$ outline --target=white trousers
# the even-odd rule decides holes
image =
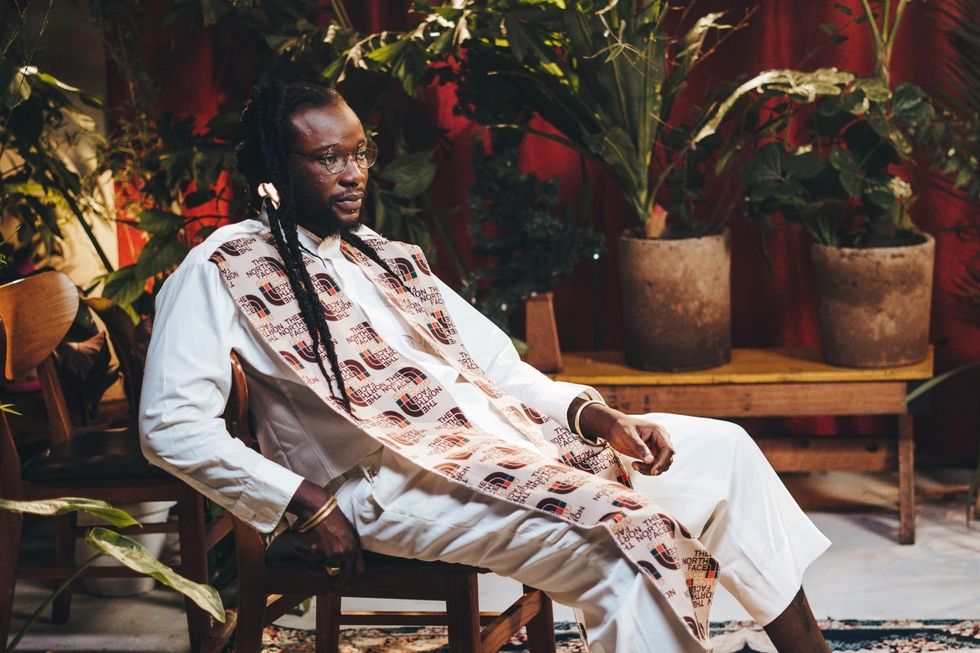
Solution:
[[[592,653],[702,651],[684,625],[679,622],[658,591],[619,550],[603,527],[585,528],[469,490],[386,451],[370,463],[377,466],[377,474],[351,478],[337,492],[339,505],[357,529],[363,548],[394,556],[459,563],[486,568],[546,592],[554,600],[582,611]],[[759,623],[765,625],[781,613],[800,588],[804,569],[831,544],[798,507],[751,438],[737,425],[722,421],[669,414],[652,413],[644,416],[668,429],[677,453],[669,471],[655,478],[633,473],[633,485],[693,532],[720,563],[720,581]]]

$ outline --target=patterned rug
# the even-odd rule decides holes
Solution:
[[[915,621],[822,620],[820,625],[833,651],[843,651],[859,653],[914,653],[940,651],[955,651],[980,653],[980,621],[946,620]],[[345,653],[443,653],[448,650],[445,627],[402,628],[352,628],[342,630],[340,652]],[[714,653],[771,653],[775,651],[762,630],[753,621],[712,623]],[[264,653],[314,653],[312,631],[272,627],[265,630]],[[574,623],[558,623],[555,628],[558,653],[584,653],[586,649]],[[527,651],[522,637],[515,637],[502,651],[518,653]]]

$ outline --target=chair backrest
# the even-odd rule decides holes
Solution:
[[[67,276],[58,272],[45,272],[0,286],[0,318],[3,324],[3,375],[6,380],[11,381],[37,369],[50,426],[51,441],[56,442],[67,440],[70,436],[72,427],[67,404],[59,381],[53,351],[66,335],[77,314],[79,300],[77,288]]]
[[[138,350],[136,339],[136,327],[129,315],[119,306],[105,297],[84,298],[84,303],[96,313],[108,331],[109,339],[117,358],[122,372],[125,392],[132,412],[135,416],[138,412],[145,360]]]

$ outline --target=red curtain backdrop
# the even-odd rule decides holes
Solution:
[[[731,36],[693,75],[686,98],[702,98],[704,89],[769,68],[834,66],[861,74],[870,74],[870,46],[863,26],[853,25],[846,33],[851,40],[836,47],[818,25],[843,20],[830,0],[795,2],[737,0],[699,0],[695,12],[728,11],[733,21],[757,5],[748,27]],[[739,202],[730,217],[733,240],[733,344],[741,347],[819,346],[807,240],[799,229],[781,228],[769,240],[772,270],[761,259],[757,229],[741,215]],[[241,102],[255,76],[231,29],[210,29],[198,35],[185,29],[162,30],[146,30],[151,69],[163,87],[166,107],[204,122],[222,105]],[[562,349],[568,351],[621,347],[622,330],[615,241],[624,228],[632,226],[629,211],[617,188],[598,170],[591,169],[593,226],[606,237],[605,250],[601,260],[581,262],[573,277],[556,287],[556,308]],[[970,360],[980,360],[980,330],[965,321],[955,295],[955,280],[978,253],[977,241],[964,239],[950,231],[978,209],[954,198],[928,180],[911,173],[918,198],[911,211],[919,227],[937,237],[937,260],[932,319],[932,340],[935,344],[939,372]],[[917,420],[917,437],[920,451],[962,461],[973,460],[980,427],[980,375],[967,373],[934,391],[929,412]],[[451,208],[450,228],[464,252],[468,247],[465,193],[472,179],[471,159],[474,126],[453,115],[453,88],[433,88],[423,100],[431,116],[448,131],[453,153],[442,162],[434,184],[439,206]],[[933,92],[942,84],[944,63],[952,55],[937,19],[936,4],[919,0],[910,5],[894,55],[894,82],[911,81]],[[566,201],[579,201],[581,189],[578,159],[559,144],[531,136],[524,143],[523,166],[545,178],[559,178]],[[408,21],[406,0],[371,0],[349,4],[354,22],[362,32],[404,28]],[[883,426],[876,420],[827,418],[750,425],[753,430],[808,433],[869,433]],[[436,269],[451,284],[457,281],[444,256]],[[860,0],[842,0],[858,14]],[[129,246],[129,234],[120,233],[121,245]],[[110,88],[111,94],[123,92],[117,85]]]

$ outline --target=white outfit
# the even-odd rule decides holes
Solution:
[[[302,478],[337,490],[339,503],[368,549],[405,557],[448,560],[487,568],[547,591],[555,600],[584,610],[592,651],[699,651],[686,628],[677,622],[657,590],[622,557],[605,528],[587,529],[465,489],[379,448],[374,440],[328,409],[251,328],[207,258],[223,241],[267,231],[264,222],[250,220],[221,228],[191,253],[161,290],[143,384],[140,427],[145,455],[264,533],[274,529]],[[796,505],[750,438],[738,426],[715,420],[652,414],[671,434],[677,452],[671,470],[658,477],[635,475],[634,484],[698,536],[721,564],[721,581],[763,625],[779,614],[799,588],[803,571],[829,544]],[[476,426],[518,446],[533,448],[499,415],[483,394],[464,381],[451,366],[413,337],[409,327],[361,270],[339,252],[339,239],[318,240],[301,229],[300,241],[309,252],[320,257],[349,297],[355,297],[382,339],[442,383]],[[595,391],[584,386],[555,382],[520,361],[507,336],[442,282],[439,286],[467,350],[498,387],[567,426],[566,408],[577,395]],[[264,457],[228,434],[221,416],[230,390],[229,352],[235,350],[242,359],[249,378],[250,404]],[[345,473],[360,466],[377,473]]]

